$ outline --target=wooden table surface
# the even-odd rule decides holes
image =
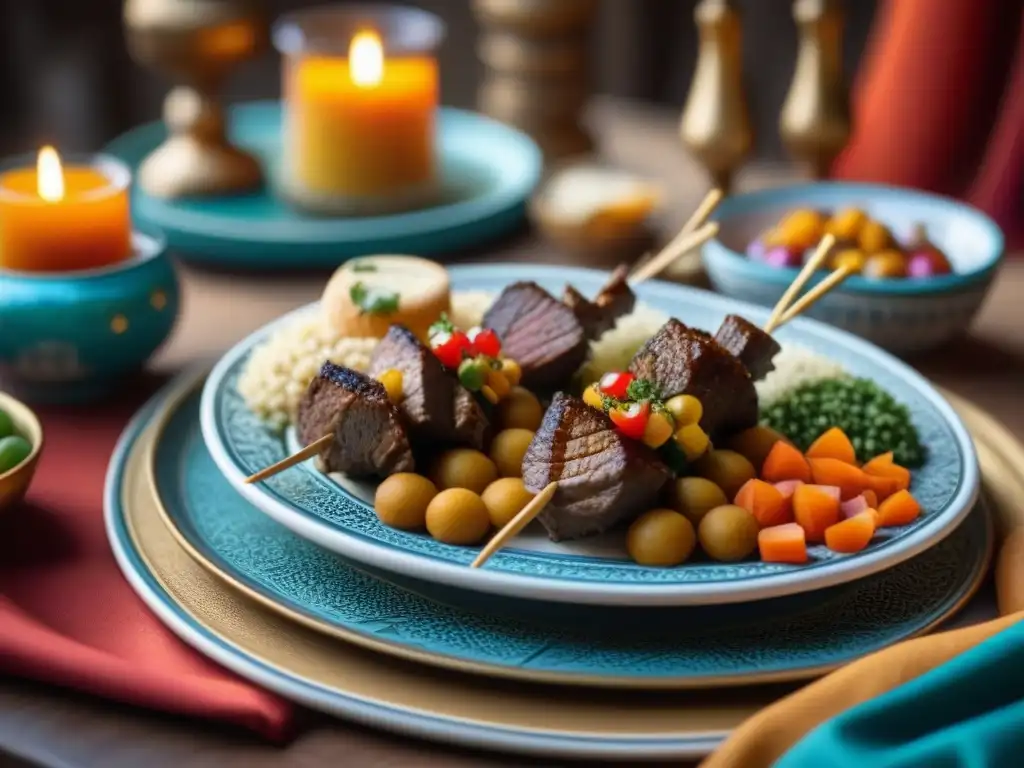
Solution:
[[[539,764],[528,759],[479,754],[416,742],[312,715],[302,735],[284,750],[267,746],[247,734],[199,722],[155,714],[64,691],[10,679],[0,681],[0,766],[28,764],[59,768],[182,768],[186,766],[295,766],[343,765],[371,768],[427,768],[431,766],[505,766]],[[326,274],[243,276],[182,268],[183,314],[172,341],[154,363],[164,373],[217,357],[241,337],[292,308],[319,298]],[[1024,334],[1019,330],[1024,317],[1024,259],[1007,264],[969,337],[912,363],[935,381],[992,412],[1018,437],[1024,438],[1024,408],[1020,397],[1024,380]],[[705,178],[678,146],[675,115],[640,106],[599,99],[590,113],[606,156],[614,163],[664,179],[669,193],[664,229],[680,226],[705,193]],[[457,255],[452,261],[520,261],[581,263],[550,248],[529,232],[486,250]],[[780,183],[793,178],[784,168],[751,168],[742,173],[738,186],[745,189]]]

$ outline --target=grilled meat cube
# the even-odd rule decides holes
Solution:
[[[652,449],[637,441],[622,435],[603,412],[563,393],[557,393],[524,457],[523,464],[523,481],[528,490],[536,494],[553,481],[558,481],[558,488],[551,501],[538,517],[552,541],[575,539],[609,530],[619,524],[629,522],[656,504],[660,490],[673,474]]]
[[[371,356],[369,370],[370,376],[377,377],[390,368],[399,370],[403,377],[403,398],[399,408],[415,438],[430,442],[454,443],[482,449],[490,424],[479,403],[458,381],[454,374],[445,369],[434,353],[404,326],[392,325]]]
[[[773,359],[780,351],[781,347],[771,335],[747,320],[737,315],[727,315],[715,336],[715,340],[724,348],[741,361],[754,381],[759,381],[774,369]]]
[[[570,307],[553,297],[534,282],[518,282],[507,287],[496,300],[484,316],[482,325],[495,331],[501,340],[504,354],[518,362],[522,369],[522,386],[535,391],[549,392],[565,385],[585,361],[589,352],[588,340],[583,327]]]
[[[713,437],[726,435],[758,424],[758,398],[752,379],[742,363],[705,332],[689,328],[676,319],[671,319],[634,355],[629,371],[639,378],[651,381],[665,399],[681,394],[696,396],[703,405],[702,429]]]
[[[586,337],[591,340],[597,339],[615,327],[616,322],[619,318],[632,312],[635,305],[635,296],[627,282],[628,267],[621,265],[612,273],[611,277],[592,302],[582,295],[572,285],[567,285],[563,294],[563,303],[570,307],[583,327]]]
[[[310,384],[298,408],[298,425],[300,440],[306,446],[328,434],[334,434],[334,440],[318,455],[327,472],[341,472],[358,477],[385,477],[398,472],[414,471],[414,459],[398,409],[390,402],[383,384],[359,372],[327,362]]]

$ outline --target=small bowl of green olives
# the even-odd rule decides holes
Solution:
[[[26,493],[33,478],[44,443],[42,425],[34,414],[25,404],[0,391],[0,512],[19,503]]]

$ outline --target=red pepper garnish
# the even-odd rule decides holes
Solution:
[[[483,356],[497,359],[499,355],[502,347],[498,336],[492,329],[485,329],[475,328],[468,333],[468,337],[472,344],[472,349],[474,356]]]
[[[609,372],[602,376],[599,383],[599,388],[604,394],[619,400],[626,400],[629,386],[636,378],[633,374],[626,372]]]
[[[643,438],[650,413],[650,402],[644,401],[618,405],[609,410],[609,417],[618,429],[628,437],[639,440]]]
[[[439,333],[431,337],[431,349],[445,367],[454,369],[458,368],[465,356],[470,355],[472,346],[466,334],[461,331],[455,330],[449,333]]]

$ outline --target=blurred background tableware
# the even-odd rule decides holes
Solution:
[[[874,279],[855,274],[811,308],[808,315],[857,334],[890,351],[905,355],[929,350],[965,333],[982,305],[1004,256],[1004,237],[998,226],[980,211],[953,200],[913,190],[865,184],[830,182],[777,188],[733,196],[721,204],[713,217],[721,224],[720,236],[704,247],[703,260],[714,288],[726,295],[768,306],[778,300],[798,270],[798,265],[778,266],[748,253],[749,246],[786,214],[795,210],[839,211],[853,208],[884,224],[901,240],[909,239],[917,225],[923,226],[929,238],[951,262],[952,273],[919,278]]]
[[[0,391],[0,514],[18,504],[26,494],[35,474],[44,444],[43,428],[38,418],[29,407],[5,392]]]
[[[181,0],[125,0],[123,11],[126,44],[132,56],[139,63],[167,75],[176,84],[164,101],[163,118],[170,132],[166,139],[147,156],[138,169],[138,185],[152,196],[166,199],[247,192],[259,187],[263,176],[256,158],[231,143],[227,136],[221,89],[228,74],[239,65],[263,54],[267,40],[267,20],[259,0],[196,0],[184,4]]]

